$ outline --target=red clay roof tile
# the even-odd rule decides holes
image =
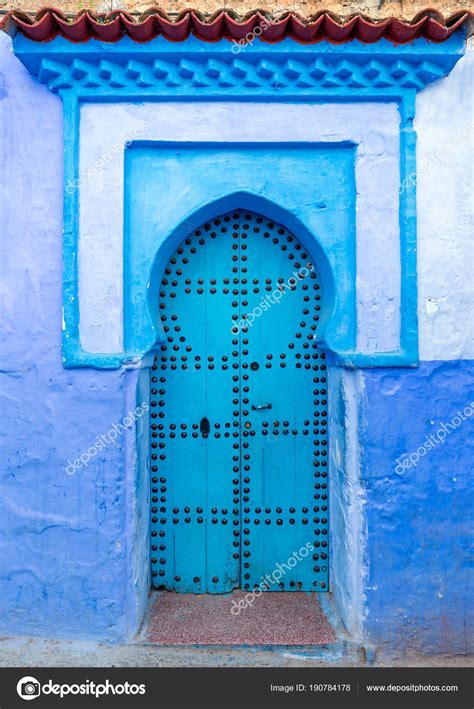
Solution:
[[[53,8],[43,8],[35,16],[19,11],[11,11],[5,15],[0,27],[11,34],[20,32],[30,39],[39,42],[47,42],[59,35],[73,42],[83,42],[92,38],[106,42],[115,42],[127,35],[136,42],[147,42],[160,35],[173,42],[185,41],[191,34],[203,41],[214,42],[223,38],[238,41],[259,27],[261,31],[257,34],[264,42],[278,42],[289,37],[301,43],[310,44],[326,40],[333,43],[342,43],[355,39],[369,44],[385,38],[399,45],[421,37],[434,42],[442,42],[474,16],[467,10],[458,12],[446,18],[436,10],[425,9],[409,21],[393,17],[378,21],[362,14],[357,14],[343,18],[327,11],[305,18],[293,12],[288,12],[277,18],[258,10],[242,17],[231,11],[222,10],[208,16],[193,10],[186,10],[172,18],[156,7],[137,17],[122,11],[116,11],[102,16],[89,11],[82,11],[72,18]]]

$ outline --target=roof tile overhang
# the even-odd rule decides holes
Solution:
[[[288,12],[276,17],[264,11],[254,11],[243,16],[229,10],[224,10],[208,15],[189,9],[172,17],[158,8],[152,8],[138,17],[120,10],[104,15],[99,15],[89,11],[82,11],[72,18],[53,8],[44,8],[34,15],[18,11],[8,12],[0,24],[0,28],[11,34],[21,33],[32,41],[47,42],[59,35],[73,42],[85,42],[92,39],[108,42],[116,42],[126,35],[136,42],[147,42],[161,35],[172,42],[182,42],[192,35],[205,42],[216,42],[222,39],[240,42],[250,34],[266,42],[274,43],[289,38],[304,44],[311,44],[323,41],[340,44],[356,39],[365,43],[373,43],[383,38],[398,44],[404,44],[419,38],[424,38],[433,42],[442,42],[473,19],[473,13],[467,10],[457,12],[448,17],[433,9],[426,9],[416,15],[411,21],[393,17],[380,20],[359,14],[342,17],[327,11],[322,11],[306,18],[293,12]]]

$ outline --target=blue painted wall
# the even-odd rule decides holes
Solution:
[[[473,649],[472,554],[470,550],[473,522],[472,468],[474,456],[474,362],[470,361],[421,362],[419,369],[409,370],[382,369],[363,372],[365,395],[361,413],[361,446],[362,482],[366,492],[367,540],[366,633],[372,642],[390,647],[413,648],[429,653],[452,651],[462,653]],[[400,463],[423,446],[429,449],[429,435],[433,447],[424,454],[420,451],[411,459],[418,464],[404,469]],[[465,412],[464,422],[457,411]]]
[[[127,435],[115,445],[109,445],[73,476],[66,473],[67,464],[96,442],[90,431],[99,435],[123,419],[135,401],[136,376],[127,371],[64,370],[61,362],[63,131],[60,99],[34,81],[12,53],[9,39],[0,34],[0,122],[5,133],[0,174],[0,194],[10,198],[0,211],[2,242],[0,260],[5,267],[2,345],[0,349],[0,438],[0,634],[119,640],[134,632],[145,606],[148,577],[147,558],[136,552],[137,540],[148,532],[146,479],[135,480],[132,462],[136,453]],[[360,421],[362,482],[365,490],[368,537],[364,562],[358,571],[365,580],[364,628],[366,639],[374,644],[418,648],[426,652],[467,650],[469,563],[467,536],[472,506],[470,486],[473,447],[471,419],[461,424],[413,467],[399,473],[398,458],[423,444],[427,436],[471,403],[474,375],[472,361],[446,362],[422,362],[419,369],[380,369],[361,372],[364,388]],[[146,443],[137,456],[144,468]]]
[[[0,194],[9,198],[0,214],[1,260],[4,270],[2,288],[2,340],[0,350],[0,635],[108,638],[123,637],[134,625],[133,574],[129,571],[130,545],[133,541],[125,482],[125,437],[107,447],[73,475],[66,474],[68,459],[73,460],[95,443],[95,436],[107,432],[113,423],[120,422],[127,413],[128,374],[123,371],[64,370],[61,357],[62,265],[62,192],[63,184],[62,107],[59,99],[33,80],[10,51],[10,40],[0,32],[0,124],[4,135],[0,174]]]

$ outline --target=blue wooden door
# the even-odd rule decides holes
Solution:
[[[154,360],[151,379],[152,569],[153,585],[182,592],[219,593],[265,585],[271,590],[327,591],[328,585],[327,392],[327,374],[324,354],[319,353],[314,340],[322,299],[317,273],[302,245],[284,227],[263,216],[244,210],[235,210],[203,225],[187,238],[172,256],[163,275],[158,306],[166,337]]]

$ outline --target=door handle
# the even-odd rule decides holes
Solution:
[[[272,409],[272,404],[270,403],[266,404],[258,405],[252,405],[251,408],[253,411],[269,409]]]

